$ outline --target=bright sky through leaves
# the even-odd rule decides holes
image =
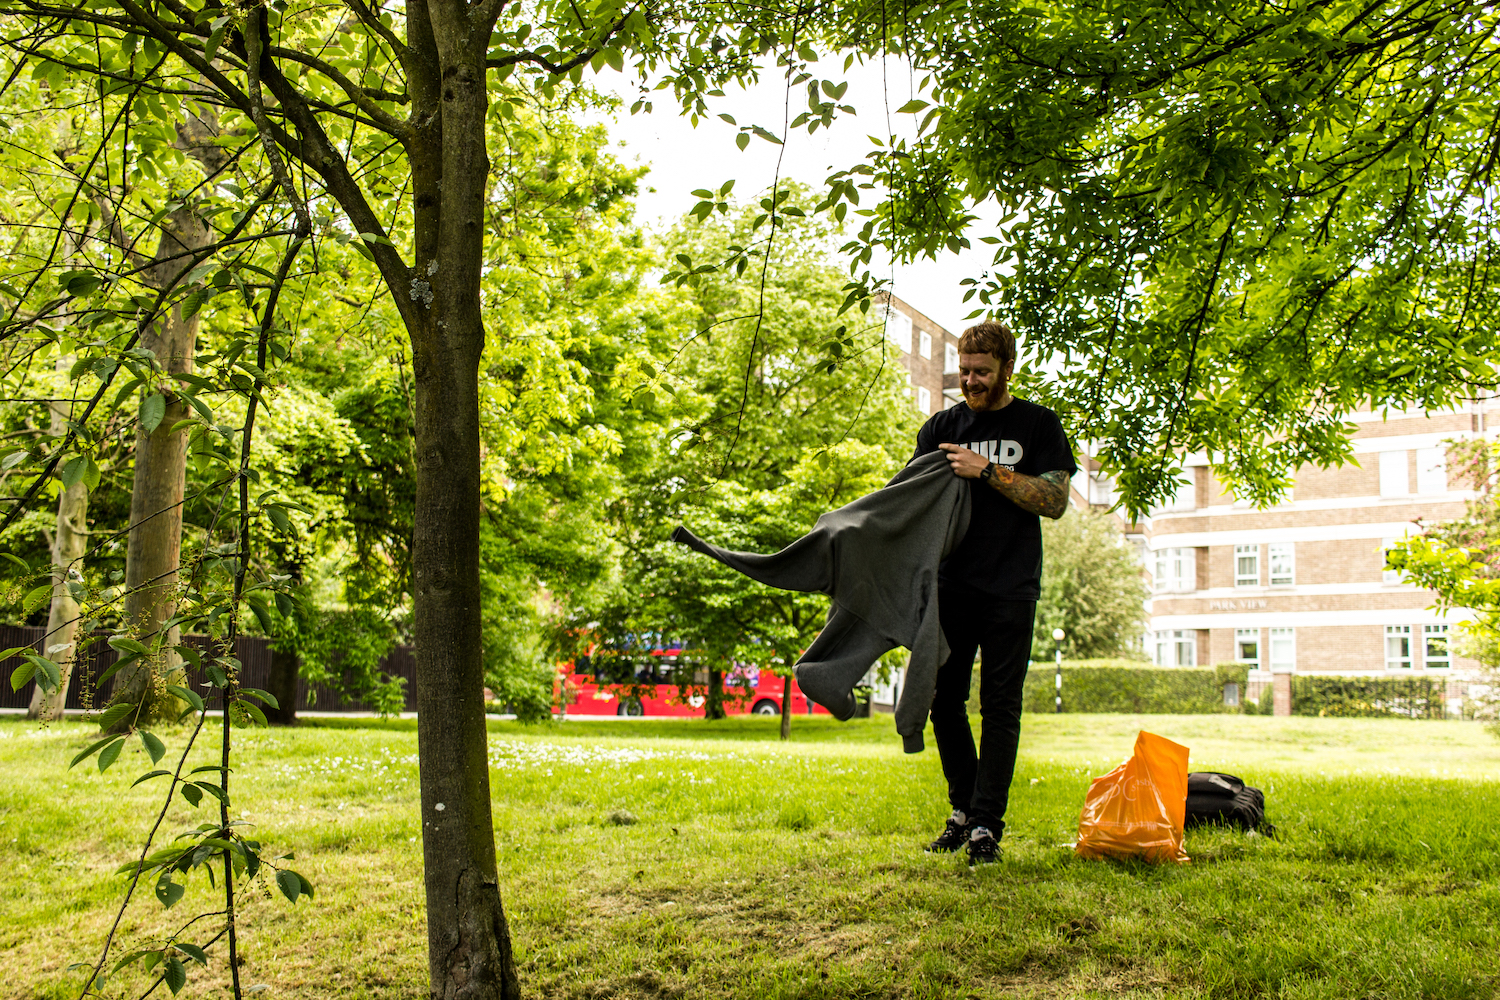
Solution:
[[[734,178],[734,194],[742,200],[771,187],[782,147],[756,136],[742,152],[734,144],[738,129],[716,117],[726,112],[741,126],[760,125],[786,141],[780,175],[820,188],[827,175],[861,161],[872,147],[868,136],[886,137],[894,133],[914,139],[917,116],[895,112],[917,92],[906,65],[896,60],[857,64],[843,74],[841,59],[808,66],[815,79],[848,80],[849,89],[841,102],[857,108],[858,116],[842,116],[828,129],[809,135],[804,127],[787,137],[785,123],[807,107],[806,84],[791,87],[789,105],[786,81],[776,67],[768,67],[759,85],[749,90],[732,90],[710,104],[712,113],[694,129],[689,118],[676,115],[676,105],[664,91],[646,96],[656,105],[653,113],[629,114],[629,107],[641,95],[632,78],[606,69],[595,78],[596,86],[624,100],[610,129],[623,161],[651,166],[637,201],[639,221],[652,229],[665,229],[700,201],[690,191],[700,188],[715,188]],[[977,239],[988,231],[976,225],[968,235],[974,246],[961,253],[894,267],[887,263],[873,272],[878,276],[894,276],[894,293],[956,334],[969,324],[964,319],[977,305],[963,302],[962,278],[981,275],[993,252]],[[873,207],[878,201],[873,192],[861,199],[861,207]]]

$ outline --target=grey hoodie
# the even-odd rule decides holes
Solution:
[[[894,716],[906,753],[924,749],[923,732],[934,694],[936,672],[949,653],[938,616],[938,565],[967,533],[970,515],[969,484],[953,473],[943,452],[931,452],[915,458],[886,487],[821,516],[812,531],[777,553],[769,555],[728,551],[703,541],[681,526],[670,537],[760,582],[780,589],[828,594],[833,600],[826,625],[800,659],[794,673],[805,694],[844,721],[854,713],[853,688],[880,656],[899,645],[911,650],[905,682]]]

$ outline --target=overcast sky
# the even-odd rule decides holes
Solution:
[[[607,70],[595,77],[596,86],[619,95],[625,102],[610,126],[616,154],[624,162],[650,166],[638,203],[638,220],[652,228],[666,228],[700,200],[690,193],[694,188],[717,188],[730,178],[735,180],[734,195],[742,200],[766,191],[775,179],[780,154],[780,175],[820,189],[829,173],[860,163],[871,147],[867,135],[912,134],[915,116],[895,114],[895,110],[916,94],[905,65],[899,62],[857,64],[844,74],[841,61],[812,68],[816,78],[848,81],[849,89],[840,102],[858,108],[858,116],[842,116],[832,128],[808,135],[804,127],[787,136],[784,124],[807,107],[806,84],[792,88],[789,111],[786,79],[772,68],[754,90],[732,90],[712,107],[712,115],[694,128],[687,117],[679,117],[669,90],[655,93],[653,113],[630,115],[628,109],[640,92],[625,75]],[[991,248],[977,241],[984,231],[970,231],[976,250],[893,268],[888,260],[872,270],[877,276],[893,276],[895,294],[955,333],[968,324],[963,319],[978,303],[963,303],[961,278],[980,275],[991,257]],[[786,140],[784,148],[756,137],[743,152],[735,146],[737,129],[713,116],[728,112],[740,125],[759,124]]]

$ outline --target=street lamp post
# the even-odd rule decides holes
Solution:
[[[1061,662],[1062,656],[1061,643],[1067,634],[1060,628],[1053,628],[1052,637],[1057,644],[1055,655],[1056,670],[1055,675],[1055,712],[1060,714],[1062,710],[1062,702],[1061,693],[1062,683]]]

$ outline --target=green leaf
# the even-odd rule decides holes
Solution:
[[[275,631],[274,622],[264,601],[253,597],[247,597],[246,602],[250,607],[256,619],[263,631],[268,635],[272,635]]]
[[[168,684],[166,690],[191,705],[194,711],[201,712],[204,706],[202,698],[194,692],[182,686]]]
[[[128,954],[119,959],[111,970],[111,974],[119,972],[123,968],[145,956],[156,952],[156,949],[142,949]]]
[[[141,405],[139,419],[141,425],[148,435],[154,432],[161,422],[165,414],[166,403],[164,398],[161,394],[153,393],[144,400]]]
[[[206,966],[208,961],[207,955],[203,948],[196,945],[183,942],[176,942],[172,945],[175,949],[182,952],[201,965]]]
[[[181,794],[193,807],[197,807],[200,803],[202,798],[202,792],[196,783],[186,783],[181,786]]]
[[[101,774],[110,767],[118,758],[126,741],[125,736],[120,736],[117,740],[100,751],[97,763]]]
[[[159,762],[166,752],[164,744],[158,737],[151,733],[140,729],[137,733],[153,764]]]
[[[130,787],[133,787],[146,781],[162,776],[169,776],[172,772],[158,769],[142,775],[134,781]]]
[[[185,986],[187,980],[186,970],[181,960],[175,956],[168,957],[164,965],[163,978],[174,996]]]
[[[29,574],[32,570],[28,562],[21,558],[11,553],[0,553],[0,555],[16,564],[22,569],[23,573]],[[23,456],[27,453],[22,452]],[[4,654],[7,656],[11,654]]]
[[[133,703],[117,703],[105,709],[99,717],[98,724],[102,730],[107,730],[136,710],[137,706]]]
[[[303,881],[300,875],[290,870],[284,869],[277,872],[276,879],[277,885],[288,900],[294,903],[302,892]]]
[[[35,672],[35,665],[28,661],[24,662],[13,671],[10,681],[13,691],[18,691],[31,680]]]
[[[928,107],[930,103],[923,100],[917,99],[912,99],[907,102],[897,109],[895,113],[910,113],[914,114]]]
[[[69,769],[86,759],[105,746],[105,745],[117,740],[123,741],[123,737],[115,735],[110,735],[92,744],[73,758],[69,765]]]
[[[85,455],[80,455],[74,457],[64,464],[59,477],[64,490],[69,490],[83,480],[89,459]]]
[[[34,653],[29,653],[26,658],[35,667],[35,676],[38,684],[44,692],[50,693],[56,690],[60,684],[61,678],[60,667],[53,661]]]
[[[240,689],[241,696],[247,696],[257,698],[274,709],[279,709],[279,704],[277,699],[273,695],[266,691],[259,689],[246,687]]]
[[[192,783],[207,792],[227,806],[229,803],[228,795],[222,788],[209,782],[200,782]]]
[[[122,655],[128,653],[138,656],[145,655],[148,651],[147,647],[138,641],[124,635],[114,635],[107,639],[108,645]]]
[[[741,132],[736,137],[735,141],[738,148],[742,151],[748,147],[750,140],[750,135],[745,132]]]
[[[241,709],[251,721],[257,723],[262,726],[269,726],[268,721],[262,710],[258,706],[247,700],[236,698],[233,703]]]
[[[28,616],[34,612],[50,599],[53,584],[48,583],[34,589],[25,596],[22,602],[23,611]]]

